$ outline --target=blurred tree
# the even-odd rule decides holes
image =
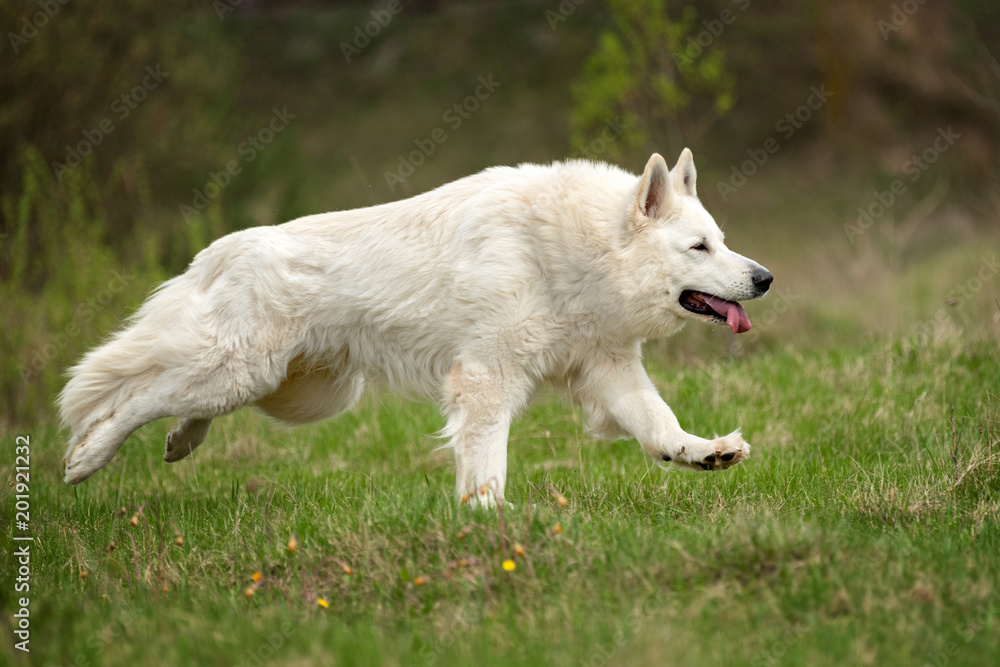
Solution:
[[[666,0],[607,0],[612,26],[599,36],[597,47],[586,61],[582,75],[573,86],[574,105],[570,120],[573,148],[592,158],[606,150],[610,159],[620,159],[636,149],[654,149],[669,153],[679,152],[685,143],[691,143],[732,107],[735,79],[724,67],[725,53],[715,41],[736,17],[735,9],[725,9],[718,15],[696,25],[697,13],[690,5],[677,11],[678,21],[668,17]],[[608,127],[617,130],[622,140],[598,142]]]
[[[0,191],[16,190],[23,174],[20,157],[27,146],[38,148],[53,177],[61,182],[88,156],[96,161],[99,174],[108,175],[122,158],[145,160],[157,184],[157,194],[164,193],[164,181],[176,182],[183,165],[215,164],[231,150],[231,139],[221,137],[220,129],[237,116],[244,54],[240,52],[236,21],[221,22],[209,3],[198,0],[182,0],[167,7],[154,0],[126,0],[91,6],[57,3],[48,6],[51,17],[36,3],[3,3],[0,13],[8,54],[0,73]],[[107,232],[117,237],[129,236],[136,223],[133,209],[111,205],[108,210]],[[0,233],[8,232],[9,220],[0,217]]]

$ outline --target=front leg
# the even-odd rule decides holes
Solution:
[[[621,436],[622,432],[638,440],[643,449],[656,459],[697,470],[711,471],[728,468],[749,457],[750,445],[744,441],[738,430],[724,436],[709,440],[685,432],[669,407],[661,398],[646,374],[637,351],[618,357],[605,357],[594,360],[583,376],[584,390],[574,393],[584,408],[590,429],[597,435]]]
[[[444,433],[450,437],[450,445],[454,448],[457,467],[456,493],[460,497],[468,497],[473,505],[493,506],[497,500],[503,500],[507,466],[507,444],[510,425],[515,414],[527,401],[533,385],[515,369],[464,358],[455,363],[445,381],[444,394],[444,405],[448,420]]]

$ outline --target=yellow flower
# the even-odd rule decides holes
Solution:
[[[252,580],[255,582],[259,582],[261,580],[262,576],[260,572],[256,571],[257,572],[254,572],[252,576]]]
[[[468,503],[471,497],[471,494],[467,493],[466,493],[461,496],[460,502],[463,504]]]
[[[557,504],[561,507],[565,507],[569,504],[567,499],[564,495],[560,494],[556,496],[556,500]]]
[[[162,590],[163,590],[164,593],[169,593],[169,587],[166,585],[164,585]]]
[[[525,557],[525,550],[523,546],[519,543],[515,543],[513,549],[515,554],[520,557]]]
[[[516,563],[512,560],[509,559],[504,561],[502,565],[504,570],[509,571],[513,571],[516,567]]]
[[[248,587],[245,591],[245,596],[247,599],[252,598],[255,592],[254,587]]]
[[[184,542],[182,536],[178,534],[175,538],[175,542],[178,546],[182,546]]]
[[[553,532],[557,533],[557,534],[562,532],[562,529],[561,524],[557,523],[553,528]]]
[[[81,570],[79,575],[82,580],[85,580],[89,575],[89,574],[88,570],[84,569],[82,570]]]
[[[427,578],[422,576],[417,576],[419,577],[415,578],[413,582],[415,586],[420,586],[424,585],[427,581]]]
[[[322,607],[324,608],[328,608],[329,606],[328,602],[323,598],[321,597],[317,599],[317,604]]]
[[[290,537],[287,545],[287,549],[289,553],[294,553],[297,549],[299,544],[297,536],[294,532]]]
[[[479,495],[486,495],[489,489],[489,485],[485,483],[479,488]]]
[[[351,567],[346,564],[342,564],[342,570],[345,575],[351,575],[353,572]]]
[[[137,526],[139,522],[139,516],[138,514],[134,514],[131,519],[130,522],[132,526]]]

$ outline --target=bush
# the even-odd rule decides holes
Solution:
[[[0,343],[5,353],[0,361],[0,382],[5,410],[0,417],[9,424],[25,424],[54,417],[54,403],[65,372],[84,351],[111,333],[157,282],[170,276],[208,242],[210,217],[199,216],[185,226],[176,226],[164,231],[152,229],[147,221],[148,187],[141,162],[118,163],[106,183],[99,183],[92,160],[65,174],[61,184],[56,181],[37,148],[22,150],[22,181],[19,190],[0,199],[5,232],[0,259],[0,297],[2,320]],[[109,238],[108,201],[115,201],[117,210],[131,210],[134,220],[132,238]]]

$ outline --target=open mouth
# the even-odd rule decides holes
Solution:
[[[751,323],[743,307],[737,302],[728,301],[715,296],[691,290],[685,290],[681,295],[679,301],[680,305],[690,312],[707,317],[716,322],[724,322],[729,325],[734,334],[744,333],[750,330]]]

